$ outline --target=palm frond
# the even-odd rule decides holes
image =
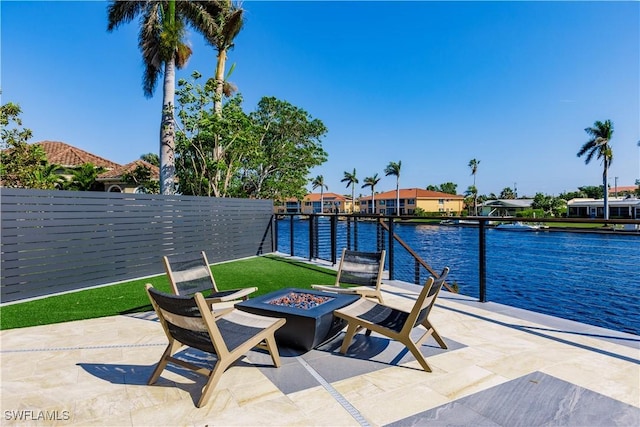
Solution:
[[[109,5],[107,9],[108,17],[108,25],[107,30],[110,32],[119,27],[120,25],[131,22],[147,5],[141,1],[117,1],[113,0]]]
[[[138,38],[138,42],[141,52],[145,68],[143,76],[143,88],[145,96],[150,97],[152,96],[159,76],[162,72],[162,67],[163,60],[161,52],[162,46],[161,36],[162,30],[160,7],[159,2],[154,4],[150,4],[144,11],[140,18],[140,30]]]

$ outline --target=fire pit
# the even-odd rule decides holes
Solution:
[[[317,295],[305,292],[293,291],[286,295],[267,301],[268,304],[303,309],[311,309],[335,298],[329,297]]]
[[[286,288],[240,302],[235,305],[238,309],[252,313],[275,317],[284,318],[288,321],[274,335],[279,346],[307,351],[318,346],[337,335],[346,325],[346,321],[333,316],[333,311],[346,306],[359,299],[359,295],[344,295],[314,290]]]

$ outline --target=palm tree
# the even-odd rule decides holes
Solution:
[[[387,166],[385,169],[385,176],[389,176],[391,175],[396,177],[396,215],[399,216],[400,214],[399,191],[399,184],[401,165],[401,160],[396,163],[392,161]]]
[[[205,37],[208,43],[215,47],[218,53],[214,81],[215,86],[214,111],[218,116],[222,116],[222,100],[223,94],[228,96],[232,93],[233,87],[226,80],[224,75],[227,57],[227,51],[233,48],[234,44],[234,40],[241,30],[243,26],[243,15],[244,11],[239,4],[235,3],[231,0],[217,0],[203,4],[208,14],[215,17],[208,32]]]
[[[324,179],[323,175],[319,175],[311,181],[312,187],[314,190],[319,187],[320,187],[321,197],[321,213],[324,213],[324,199],[323,195],[324,193],[324,189],[328,189],[327,185],[324,183]]]
[[[467,188],[464,193],[465,197],[465,204],[468,206],[473,203],[475,209],[475,207],[477,202],[478,192],[476,187],[472,185]],[[471,199],[469,202],[469,198]]]
[[[105,170],[101,167],[97,167],[90,163],[86,163],[78,167],[71,170],[72,178],[66,185],[66,189],[77,191],[92,191],[97,189],[97,176]]]
[[[184,40],[185,34],[185,22],[189,23],[206,37],[211,35],[212,22],[219,8],[213,1],[199,2],[170,0],[166,1],[117,1],[113,0],[108,8],[108,31],[112,31],[121,25],[140,17],[139,45],[145,67],[143,78],[143,90],[146,97],[152,97],[159,75],[164,74],[162,116],[160,130],[160,185],[162,194],[173,194],[175,190],[175,128],[174,109],[175,87],[175,69],[185,65],[192,52]]]
[[[477,198],[476,177],[477,171],[480,161],[474,158],[474,159],[470,160],[469,164],[468,165],[471,169],[471,173],[473,177],[473,188],[475,189],[474,196],[474,215],[478,216],[477,215]]]
[[[612,149],[609,143],[613,133],[613,124],[609,119],[604,122],[598,121],[594,122],[593,127],[585,128],[585,132],[592,137],[581,147],[577,154],[578,158],[586,154],[585,164],[589,164],[594,156],[603,161],[603,177],[604,199],[604,220],[609,219],[608,198],[608,188],[607,184],[608,178],[608,169],[611,164],[613,156]]]
[[[361,188],[370,187],[371,187],[372,197],[372,213],[376,214],[375,207],[375,187],[380,180],[377,173],[370,177],[366,177],[363,181],[364,183]]]
[[[499,198],[502,199],[516,199],[516,196],[514,190],[509,187],[505,187],[501,192]]]
[[[46,163],[34,170],[30,174],[30,188],[37,189],[61,189],[65,186],[65,177],[57,173],[61,169],[58,165]]]
[[[154,153],[145,153],[147,154],[142,154],[140,157],[141,160],[146,161],[146,162],[158,167],[160,166],[158,154]]]
[[[345,171],[344,172],[344,178],[340,181],[343,182],[347,182],[346,188],[347,186],[347,189],[350,185],[352,189],[352,214],[355,213],[355,184],[358,184],[359,182],[356,176],[356,170],[355,167],[352,173]]]

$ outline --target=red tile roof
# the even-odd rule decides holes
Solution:
[[[342,195],[336,193],[328,192],[324,192],[323,195],[324,201],[329,201],[333,200],[344,201],[346,200],[346,197]],[[308,194],[304,197],[304,201],[320,201],[321,199],[321,194],[319,193],[311,193],[309,194]]]
[[[615,187],[610,187],[609,190],[609,194],[613,195],[617,191],[618,193],[625,192],[635,192],[635,190],[639,187],[637,186],[618,186],[617,188]]]
[[[134,171],[138,166],[142,166],[150,170],[151,174],[151,180],[159,180],[159,169],[158,167],[140,159],[135,161],[103,173],[98,176],[98,180],[119,179],[126,173],[130,173]]]
[[[464,196],[458,195],[454,195],[446,193],[416,188],[412,188],[408,189],[399,189],[399,195],[400,199],[464,199]],[[380,193],[375,195],[376,200],[396,199],[396,191],[393,190]],[[363,200],[369,200],[373,196],[369,195],[370,196],[364,196],[359,199]]]
[[[62,142],[54,141],[41,141],[34,144],[42,147],[46,154],[47,160],[50,164],[54,164],[66,167],[77,167],[87,163],[91,163],[95,166],[102,167],[108,169],[114,169],[121,165]]]

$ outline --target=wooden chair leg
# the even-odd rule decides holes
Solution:
[[[347,331],[340,349],[340,351],[343,355],[347,350],[357,330],[358,326],[356,323],[352,323],[350,322],[347,327]]]
[[[206,385],[203,387],[201,396],[196,406],[199,408],[206,403],[215,387],[220,379],[222,375],[229,366],[228,364],[221,363],[219,359],[210,375]]]
[[[427,329],[442,349],[448,349],[448,347],[442,338],[435,329],[431,323],[427,320],[426,319],[423,323],[423,324]]]
[[[421,353],[419,349],[411,340],[403,342],[413,355],[415,359],[419,362],[423,369],[427,372],[432,372],[432,371],[426,360],[422,354]]]
[[[278,349],[276,343],[274,334],[272,334],[266,338],[265,339],[268,352],[269,352],[275,367],[280,367],[281,363]]]
[[[174,340],[168,344],[162,356],[148,381],[148,385],[154,384],[158,379],[162,372],[166,367],[168,363],[168,358],[183,345]]]

